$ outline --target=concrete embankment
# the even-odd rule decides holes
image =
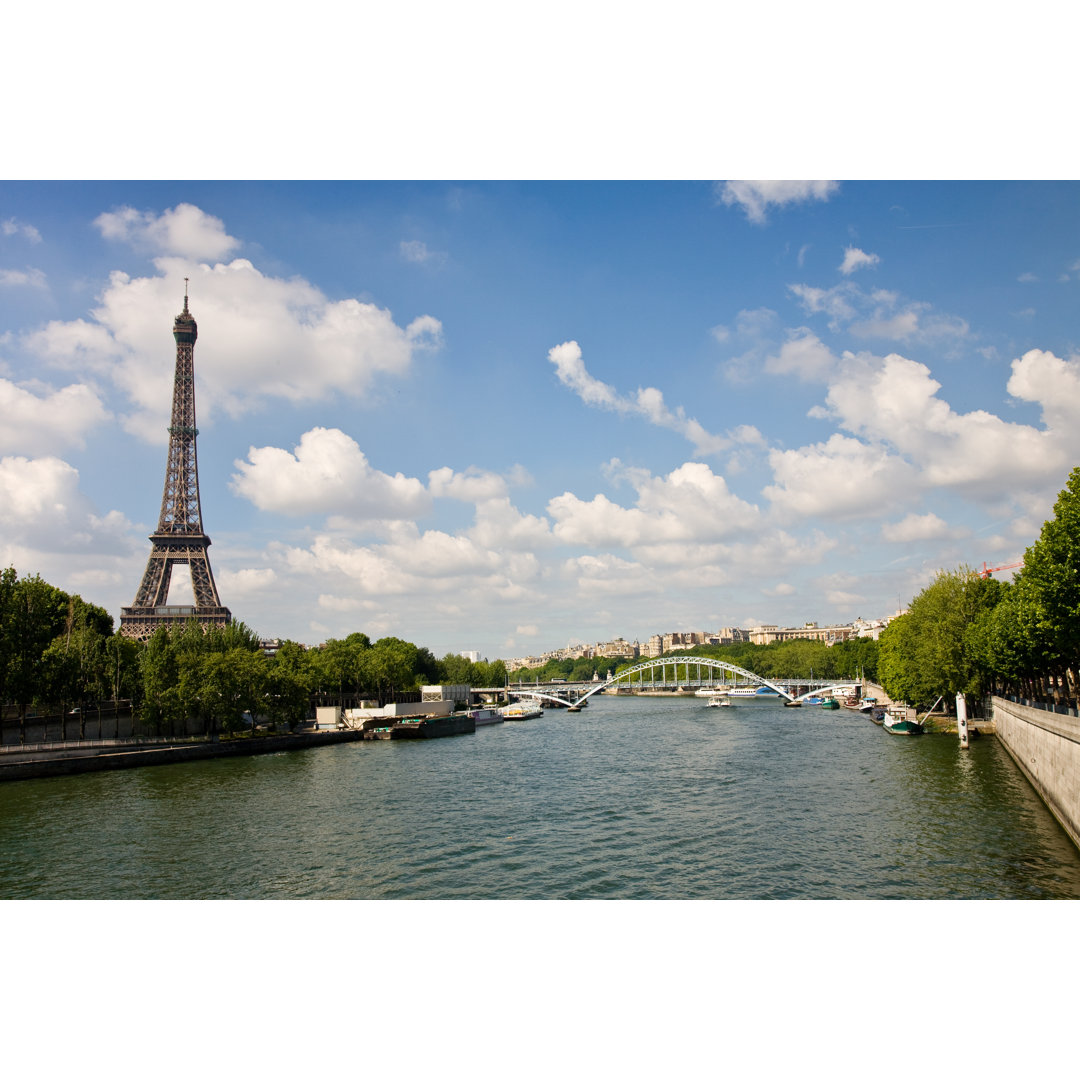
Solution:
[[[994,726],[1002,743],[1043,800],[1076,845],[1080,848],[1080,717],[1041,709],[994,696],[992,702]]]
[[[121,742],[95,747],[81,747],[77,744],[60,744],[48,747],[6,748],[0,759],[0,781],[71,775],[81,773],[175,763],[213,758],[247,756],[308,748],[357,740],[363,736],[359,730],[312,732],[226,740],[169,744],[126,744]]]

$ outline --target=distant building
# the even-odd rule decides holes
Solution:
[[[719,644],[718,635],[711,635],[703,631],[682,631],[663,635],[661,640],[663,651],[668,652],[679,649],[692,648],[697,645],[710,644]]]
[[[817,622],[806,622],[800,627],[780,627],[774,624],[763,625],[752,628],[722,627],[717,632],[685,631],[651,635],[644,646],[637,641],[631,643],[620,637],[594,646],[572,645],[537,656],[521,657],[504,661],[509,671],[541,667],[550,660],[610,658],[615,659],[659,658],[666,653],[691,649],[697,645],[726,645],[740,643],[769,644],[773,642],[800,639],[821,641],[828,645],[857,638],[878,639],[882,630],[895,618],[905,612],[900,611],[881,619],[867,620],[858,618],[848,625],[819,626]]]
[[[636,659],[640,653],[640,646],[636,641],[632,644],[619,637],[613,641],[605,643],[597,643],[594,653],[594,657]]]
[[[777,641],[800,640],[816,640],[829,645],[848,640],[857,634],[852,625],[819,627],[816,622],[806,622],[802,628],[780,628],[775,625],[764,625],[750,629],[750,640],[752,644],[766,645]]]

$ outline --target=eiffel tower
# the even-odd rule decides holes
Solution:
[[[156,532],[149,537],[153,547],[132,607],[121,609],[121,634],[139,640],[149,640],[158,626],[182,626],[194,618],[203,629],[213,626],[223,627],[232,619],[229,609],[221,605],[207,553],[211,541],[203,530],[198,486],[194,391],[193,349],[197,336],[197,325],[188,308],[187,279],[185,278],[184,310],[174,319],[173,335],[176,342],[176,361],[169,446],[160,516]],[[189,565],[196,606],[167,606],[172,571],[175,564]]]

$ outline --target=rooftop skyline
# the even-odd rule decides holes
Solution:
[[[817,182],[796,183],[0,183],[0,499],[5,507],[0,560],[108,607],[116,619],[137,590],[161,498],[174,361],[171,326],[190,276],[203,519],[222,602],[259,633],[314,643],[353,631],[404,637],[441,654],[474,649],[489,657],[529,654],[554,642],[646,638],[660,628],[846,621],[897,610],[942,567],[1012,563],[1034,540],[1080,451],[1080,374],[1074,316],[1080,279],[1080,185],[1066,182]]]

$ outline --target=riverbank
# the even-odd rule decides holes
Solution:
[[[943,711],[930,713],[917,717],[926,733],[959,736],[959,732],[956,717]],[[907,708],[903,703],[893,701],[879,684],[865,682],[865,695],[874,698],[879,705]],[[968,731],[979,736],[996,734],[993,719],[978,718],[968,718]]]
[[[0,781],[74,775],[83,773],[203,760],[212,758],[249,756],[303,749],[342,742],[359,741],[363,733],[357,730],[306,732],[219,740],[163,742],[112,740],[96,745],[66,743],[8,748],[0,755]]]

